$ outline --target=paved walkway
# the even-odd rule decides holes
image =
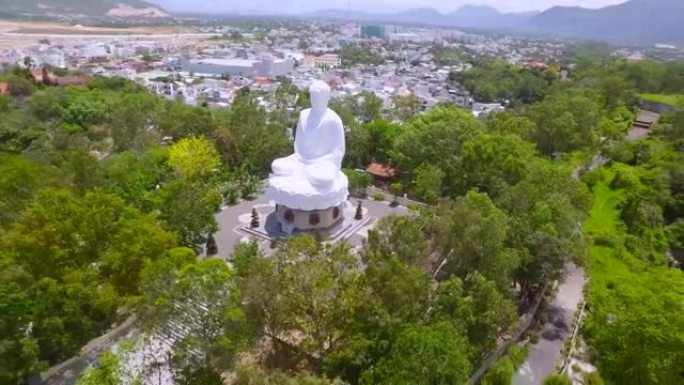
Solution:
[[[528,358],[515,374],[512,381],[512,385],[541,385],[547,376],[556,372],[556,366],[561,360],[561,353],[565,340],[571,336],[573,316],[576,309],[583,299],[583,289],[586,279],[584,270],[573,263],[568,263],[565,268],[563,282],[558,289],[557,295],[550,307],[548,319],[541,332],[539,343],[530,346]]]

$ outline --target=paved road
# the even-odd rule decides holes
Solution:
[[[572,331],[572,323],[574,312],[583,299],[583,288],[586,280],[584,270],[573,263],[568,263],[565,269],[563,282],[558,289],[557,295],[550,307],[548,321],[542,328],[539,342],[529,348],[528,358],[515,374],[512,381],[512,385],[540,385],[547,376],[556,372],[556,365],[561,361],[561,351],[565,341],[570,335]]]

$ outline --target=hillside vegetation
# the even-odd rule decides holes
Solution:
[[[680,383],[684,348],[683,271],[671,266],[667,250],[684,247],[684,112],[664,114],[648,139],[626,141],[640,93],[684,93],[680,65],[654,62],[586,62],[577,65],[569,82],[558,82],[548,73],[530,74],[499,63],[482,66],[463,78],[473,89],[499,91],[495,85],[504,75],[539,78],[527,89],[517,80],[514,108],[478,120],[468,111],[446,103],[422,112],[409,95],[385,111],[381,100],[370,92],[330,101],[347,127],[345,167],[353,171],[373,161],[389,163],[399,176],[391,186],[392,193],[425,202],[405,217],[389,217],[377,223],[360,250],[344,243],[328,244],[310,235],[262,246],[253,242],[200,259],[203,249],[215,249],[216,213],[221,206],[256,197],[274,159],[292,152],[288,129],[296,125],[296,116],[287,112],[288,101],[297,100],[297,110],[308,106],[309,95],[285,79],[273,95],[243,87],[228,108],[213,109],[160,98],[122,78],[94,78],[85,86],[56,87],[35,83],[27,70],[10,66],[0,76],[10,87],[10,95],[0,96],[0,311],[0,384],[22,384],[33,374],[77,354],[83,345],[129,315],[138,315],[142,329],[155,333],[179,324],[187,334],[173,344],[171,365],[175,384],[220,385],[224,373],[235,373],[237,384],[286,383],[376,385],[444,385],[465,383],[487,354],[512,330],[543,289],[558,279],[568,261],[585,264],[590,278],[583,334],[590,346],[589,357],[608,384],[655,385]],[[158,365],[136,374],[121,368],[121,358],[110,352],[80,378],[79,385],[121,383],[123,376],[157,376]],[[503,384],[524,353],[515,350],[485,378]],[[599,153],[610,162],[575,179],[574,171]],[[363,190],[368,178],[351,178],[354,190]],[[260,107],[264,97],[276,108],[271,112]]]

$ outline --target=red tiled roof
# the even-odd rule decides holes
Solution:
[[[9,84],[4,82],[0,82],[0,95],[8,95],[10,91],[10,87]]]
[[[386,165],[374,162],[369,165],[366,170],[367,173],[373,176],[383,178],[392,178],[395,174],[395,170]]]
[[[29,71],[34,79],[34,81],[39,83],[43,81],[43,69],[41,68],[34,68]]]

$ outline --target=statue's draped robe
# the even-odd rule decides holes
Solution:
[[[344,129],[341,120],[337,114],[328,108],[322,114],[309,109],[302,112],[298,122],[294,146],[295,153],[285,158],[276,159],[272,164],[273,172],[269,179],[268,197],[277,203],[292,208],[302,210],[321,210],[336,206],[347,200],[348,196],[348,179],[341,170],[342,160],[345,153]]]

